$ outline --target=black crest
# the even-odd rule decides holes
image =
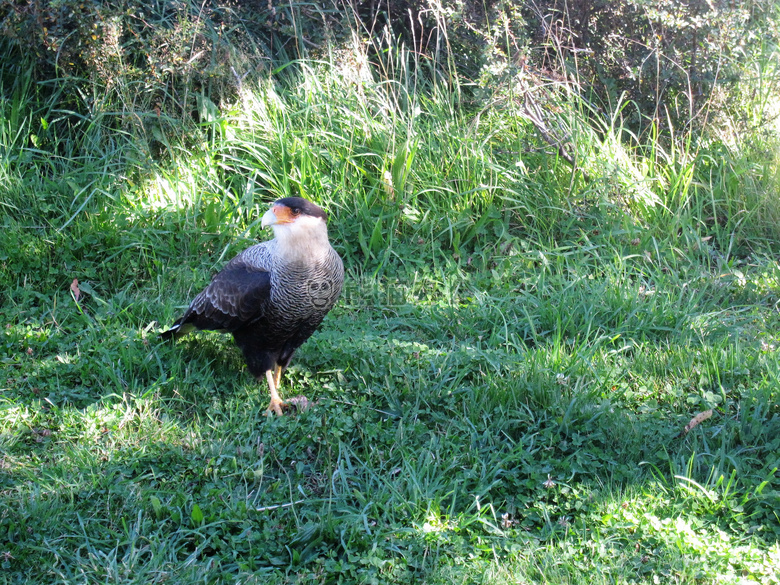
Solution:
[[[298,210],[302,214],[320,218],[327,222],[327,215],[325,211],[315,204],[301,197],[285,197],[275,201],[274,204],[283,205],[294,211]]]

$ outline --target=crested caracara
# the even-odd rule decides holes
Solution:
[[[267,413],[281,415],[284,404],[278,393],[282,373],[289,363],[295,351],[311,336],[338,299],[342,289],[344,274],[342,260],[331,246],[327,234],[327,216],[321,208],[305,199],[296,197],[278,199],[262,218],[262,227],[272,226],[274,239],[249,247],[230,261],[195,298],[184,314],[160,337],[176,339],[196,329],[231,333],[243,354],[249,370],[258,380],[267,379],[271,398]]]

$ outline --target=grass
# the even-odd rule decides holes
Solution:
[[[539,140],[509,99],[477,112],[459,106],[458,93],[422,80],[356,83],[337,59],[329,63],[298,62],[243,94],[232,109],[202,103],[211,114],[155,156],[129,134],[61,112],[19,75],[5,75],[1,103],[0,345],[0,583],[410,583],[777,583],[780,440],[776,193],[776,159],[744,146],[736,149],[715,141],[694,152],[675,142],[641,143],[620,127],[619,116],[595,132],[575,105],[563,110],[589,178],[585,180]],[[267,390],[250,378],[229,339],[206,333],[172,346],[155,337],[232,254],[259,237],[259,217],[269,201],[285,195],[305,195],[329,208],[332,239],[344,258],[349,276],[343,298],[314,337],[304,345],[285,379],[284,395],[305,394],[315,405],[293,417],[265,418]],[[683,429],[696,414],[712,409],[713,416],[688,432]]]

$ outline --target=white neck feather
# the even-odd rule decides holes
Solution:
[[[272,226],[277,244],[277,252],[287,262],[308,264],[316,261],[327,255],[331,249],[328,237],[326,224],[323,219],[308,216],[298,218],[293,224],[276,224]]]

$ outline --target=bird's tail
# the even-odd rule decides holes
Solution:
[[[159,334],[160,338],[165,340],[170,339],[178,339],[189,333],[195,329],[195,326],[190,323],[182,323],[181,320],[175,322],[173,326],[167,330]]]

